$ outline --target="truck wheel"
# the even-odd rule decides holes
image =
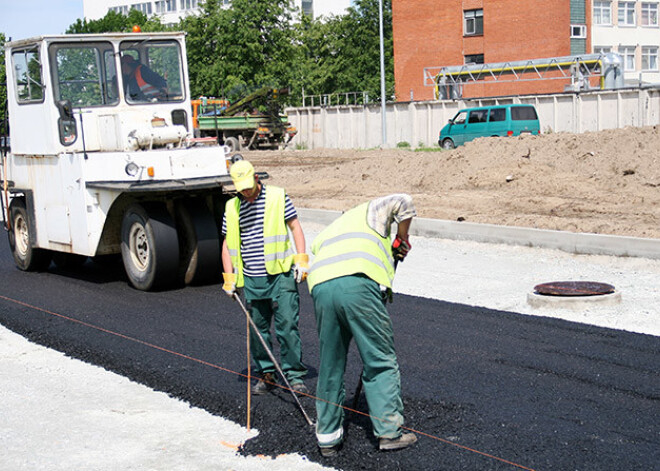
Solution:
[[[230,153],[232,153],[237,152],[241,150],[241,148],[239,140],[235,137],[229,137],[224,140],[224,145],[228,147]]]
[[[454,143],[451,139],[447,138],[442,141],[442,148],[448,150],[454,149],[455,148],[455,144]]]
[[[216,223],[212,214],[203,199],[190,199],[179,203],[176,207],[177,225],[180,247],[179,275],[185,284],[200,284],[218,281],[222,268],[221,261],[219,235]]]
[[[50,251],[33,247],[31,239],[29,219],[26,208],[25,201],[21,198],[14,198],[11,203],[9,210],[11,225],[11,229],[8,233],[9,242],[16,265],[20,270],[27,271],[41,271],[47,269],[51,261],[51,255]]]
[[[176,280],[179,257],[179,247],[177,234],[175,226],[168,212],[163,204],[152,203],[143,205],[135,204],[129,207],[124,214],[122,222],[121,235],[121,251],[125,270],[131,284],[139,290],[147,291],[164,287],[171,284]]]

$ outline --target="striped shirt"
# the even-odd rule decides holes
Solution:
[[[267,187],[262,184],[262,189],[256,200],[252,204],[245,200],[241,199],[239,211],[239,224],[241,244],[241,254],[243,265],[243,270],[244,276],[256,277],[268,275],[265,264],[264,249],[264,222],[265,206]],[[289,197],[285,193],[285,199],[284,220],[287,222],[297,217],[297,213]],[[222,224],[222,235],[226,237],[227,229],[226,216],[224,214]]]

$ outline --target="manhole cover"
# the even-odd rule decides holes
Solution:
[[[534,292],[537,294],[551,296],[596,296],[610,294],[615,291],[615,287],[609,284],[597,282],[585,281],[559,281],[540,284],[534,287]]]

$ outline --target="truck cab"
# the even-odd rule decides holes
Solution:
[[[10,151],[3,156],[3,208],[11,246],[17,267],[23,270],[42,270],[53,261],[59,265],[69,265],[111,254],[120,254],[130,282],[138,289],[149,290],[179,282],[194,283],[214,279],[221,271],[218,220],[221,216],[231,180],[227,170],[232,161],[226,147],[198,141],[193,134],[184,33],[133,33],[43,36],[6,43],[5,48]]]

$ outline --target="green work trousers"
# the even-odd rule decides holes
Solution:
[[[261,277],[244,277],[244,288],[245,297],[250,307],[250,314],[261,335],[272,352],[271,325],[274,317],[275,333],[280,346],[281,367],[288,381],[292,384],[302,382],[308,371],[302,361],[301,341],[299,331],[299,295],[296,283],[292,271],[286,273]],[[276,368],[254,331],[250,328],[250,346],[252,355],[258,374],[275,373]]]
[[[403,414],[399,368],[395,352],[391,320],[383,303],[379,286],[376,282],[363,275],[351,275],[329,280],[315,286],[312,291],[320,345],[320,362],[317,389],[317,438],[320,446],[332,446],[341,441],[343,427],[345,392],[344,376],[350,340],[354,339],[363,363],[362,381],[375,436],[381,438],[397,438],[402,434]]]

